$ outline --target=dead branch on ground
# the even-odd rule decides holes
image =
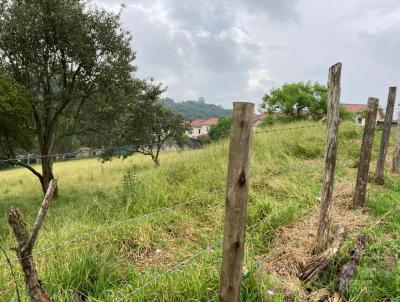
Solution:
[[[26,285],[26,291],[32,302],[51,302],[52,300],[47,292],[42,285],[36,270],[35,264],[32,256],[32,252],[45,216],[54,196],[57,186],[56,180],[52,180],[50,183],[32,229],[32,233],[29,233],[27,226],[19,209],[15,207],[11,207],[9,210],[8,221],[12,228],[18,244],[13,249],[16,253],[23,271]]]

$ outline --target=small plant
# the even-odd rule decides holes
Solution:
[[[128,170],[124,175],[122,179],[122,183],[120,189],[120,194],[121,198],[124,203],[129,203],[129,204],[133,201],[137,201],[143,189],[143,185],[137,176],[136,167],[134,166],[132,170]]]

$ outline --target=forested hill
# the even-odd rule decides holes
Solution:
[[[222,106],[213,104],[208,104],[201,98],[197,101],[191,100],[180,102],[174,102],[174,100],[170,98],[165,98],[161,100],[166,106],[170,108],[174,111],[182,115],[187,120],[201,119],[224,116],[232,114],[232,110],[223,108]]]

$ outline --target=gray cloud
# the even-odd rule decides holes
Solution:
[[[271,18],[279,22],[298,21],[299,17],[297,10],[298,0],[286,0],[282,1],[278,0],[248,0],[244,2],[247,9],[250,13],[257,13],[263,15],[267,15]]]
[[[386,1],[370,0],[351,0],[344,2],[313,0],[302,1],[298,0],[209,0],[197,1],[181,0],[137,0],[128,2],[123,14],[124,27],[134,33],[133,46],[137,51],[138,77],[152,77],[169,87],[165,94],[177,100],[194,99],[203,96],[209,101],[231,107],[232,100],[243,99],[260,102],[264,93],[274,86],[293,81],[317,81],[325,83],[329,66],[338,61],[343,61],[342,99],[347,102],[365,103],[368,96],[379,96],[382,104],[386,103],[387,87],[396,83],[400,76],[398,53],[400,49],[400,2],[393,0]],[[118,10],[119,0],[96,0],[108,9]]]

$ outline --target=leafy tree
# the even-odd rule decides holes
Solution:
[[[17,84],[10,75],[3,70],[0,69],[0,157],[3,167],[11,164],[16,165],[26,166],[24,162],[16,161],[3,161],[7,159],[16,159],[16,151],[23,151],[31,149],[33,146],[33,133],[27,128],[27,122],[29,119],[29,104],[27,99],[28,95],[23,87]]]
[[[165,98],[161,100],[163,104],[171,109],[175,112],[183,116],[186,120],[203,119],[231,115],[233,110],[228,109],[224,109],[221,105],[210,104],[206,103],[204,98],[200,97],[198,101],[190,100],[182,102],[175,102],[170,98]]]
[[[136,145],[134,151],[150,156],[156,165],[159,166],[159,154],[165,142],[170,139],[174,139],[176,141],[180,141],[187,128],[181,116],[173,112],[158,102],[158,100],[150,99],[146,99],[134,103],[129,114],[126,125],[126,130],[124,133],[125,140],[135,145]]]
[[[188,124],[184,122],[182,117],[160,103],[156,96],[160,93],[159,86],[148,86],[143,92],[142,98],[134,100],[128,105],[124,120],[117,129],[115,136],[119,142],[129,146],[126,150],[113,150],[103,157],[104,160],[109,160],[112,156],[117,155],[125,157],[135,153],[139,153],[150,156],[154,162],[156,166],[159,166],[159,154],[164,144],[168,141],[173,141],[179,145],[183,143],[185,133],[188,129]]]
[[[213,141],[229,136],[231,128],[232,118],[231,116],[223,116],[225,117],[220,117],[217,124],[211,126],[208,133],[209,139]]]
[[[135,69],[131,64],[135,56],[130,47],[130,34],[122,30],[120,24],[120,14],[115,14],[88,6],[86,1],[72,0],[15,1],[11,0],[0,0],[0,66],[10,72],[16,81],[27,90],[31,118],[29,127],[35,134],[42,160],[42,173],[34,173],[41,180],[43,192],[47,189],[49,182],[53,178],[52,157],[46,156],[52,154],[59,138],[63,135],[73,135],[78,131],[83,133],[84,129],[77,129],[84,112],[93,107],[103,94],[112,95],[119,86],[131,81],[131,74]]]
[[[326,114],[327,100],[327,87],[318,83],[305,82],[298,82],[296,83],[287,83],[282,86],[283,87],[271,89],[269,94],[266,94],[263,98],[262,108],[270,112],[281,112],[292,117],[301,118],[308,115],[315,119],[318,119],[322,117]]]
[[[83,114],[78,129],[90,129],[90,132],[84,132],[76,136],[79,140],[81,145],[108,148],[115,146],[121,146],[127,144],[123,135],[126,130],[127,118],[136,107],[134,102],[141,102],[145,99],[157,99],[164,90],[160,84],[153,83],[153,79],[149,81],[137,79],[132,79],[123,85],[119,85],[120,89],[115,92],[98,95],[95,102],[89,102],[86,106],[87,110]]]

